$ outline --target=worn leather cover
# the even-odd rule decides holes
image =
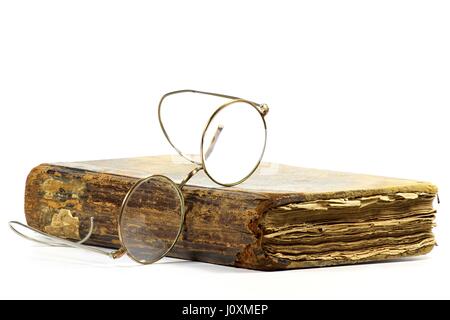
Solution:
[[[196,175],[183,190],[187,206],[186,227],[179,241],[169,256],[226,265],[265,270],[272,270],[376,261],[428,253],[434,245],[434,238],[431,232],[434,222],[434,212],[432,200],[437,192],[436,185],[426,182],[295,167],[277,164],[263,163],[250,179],[237,187],[227,188],[216,185],[202,172]],[[158,156],[135,158],[65,163],[43,164],[33,169],[27,180],[25,196],[25,209],[27,222],[32,226],[53,234],[76,240],[87,232],[89,217],[95,217],[95,229],[89,244],[115,248],[119,246],[117,218],[122,201],[127,191],[138,178],[154,174],[164,174],[179,183],[195,166],[175,156]],[[326,225],[334,216],[323,215],[324,219],[313,224],[303,219],[321,212],[330,213],[336,211],[339,219],[332,223],[353,223],[346,216],[357,217],[359,223],[369,223],[374,220],[382,220],[387,222],[376,239],[384,247],[378,253],[370,232],[364,229],[352,233],[356,235],[345,241],[346,232],[344,227],[339,234],[323,234],[325,240],[338,237],[339,241],[314,247],[321,252],[316,252],[308,258],[307,251],[313,247],[303,249],[300,239],[319,224]],[[412,228],[407,235],[399,234],[404,241],[389,240],[390,222],[402,215],[410,219],[421,218],[421,230]],[[294,242],[283,245],[284,237],[276,246],[272,244],[265,247],[268,234],[291,228],[298,228],[300,223],[303,231],[289,231]],[[352,258],[339,252],[353,249],[351,245],[358,243],[358,251],[364,246],[364,240],[368,243],[366,250],[375,250],[373,254],[362,254]],[[317,206],[327,200],[345,204],[318,211]],[[295,247],[295,254],[283,254],[284,247],[290,253],[290,246]],[[379,201],[372,201],[361,209],[370,197],[378,197]],[[295,208],[298,204],[313,204],[305,207]],[[322,252],[332,253],[325,258]],[[281,248],[279,252],[273,252],[274,248]],[[398,224],[393,234],[399,232]],[[388,211],[391,205],[396,209]],[[289,220],[296,222],[289,226]],[[357,200],[360,207],[354,205]],[[406,243],[407,247],[399,248]]]

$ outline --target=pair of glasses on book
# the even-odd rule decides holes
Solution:
[[[232,187],[244,182],[254,173],[260,164],[266,147],[267,137],[267,128],[265,117],[269,110],[267,105],[228,95],[192,90],[180,90],[165,94],[159,102],[158,115],[160,126],[167,140],[180,156],[194,164],[192,171],[178,184],[165,175],[152,175],[138,180],[128,191],[121,206],[118,221],[118,229],[121,248],[111,252],[82,244],[91,237],[94,229],[94,218],[90,218],[90,230],[83,239],[77,242],[53,236],[16,221],[9,222],[12,230],[21,236],[45,245],[72,247],[79,248],[106,255],[115,259],[127,254],[134,260],[142,264],[151,264],[166,256],[175,246],[185,226],[186,205],[183,190],[188,181],[198,173],[202,171],[216,184],[226,187]],[[184,147],[189,148],[191,131],[178,129],[193,119],[198,119],[201,109],[213,106],[212,114],[208,114],[205,123],[203,123],[198,155],[191,155],[185,151]],[[210,98],[217,98],[223,100],[219,106],[211,104]],[[168,127],[169,119],[172,125]]]

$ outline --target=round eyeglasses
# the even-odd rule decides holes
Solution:
[[[82,241],[74,242],[47,234],[16,221],[10,222],[10,227],[18,234],[28,239],[50,245],[58,245],[81,248],[107,255],[113,258],[118,258],[126,254],[138,263],[151,264],[166,256],[175,246],[184,228],[186,211],[185,200],[182,190],[190,179],[202,170],[216,184],[226,187],[231,187],[243,183],[254,173],[260,164],[265,151],[267,139],[267,128],[265,118],[269,110],[267,105],[228,95],[192,90],[178,90],[163,95],[158,106],[158,117],[161,128],[170,145],[184,158],[196,165],[195,169],[188,173],[185,179],[178,183],[163,175],[152,175],[139,180],[129,189],[120,208],[118,226],[121,249],[111,252],[83,245],[88,240],[93,230],[93,221],[91,217],[91,226],[88,234]],[[176,120],[186,123],[184,117],[179,118],[180,110],[200,105],[194,100],[188,101],[196,96],[220,98],[226,100],[220,106],[215,108],[202,129],[198,156],[190,155],[179,146],[178,141],[182,146],[186,134],[169,136],[173,130],[166,127],[164,112],[171,108]],[[40,233],[41,239],[30,236],[18,230],[17,226]],[[194,113],[196,108],[190,108]]]

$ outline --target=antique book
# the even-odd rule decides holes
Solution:
[[[432,232],[435,216],[433,202],[438,189],[432,184],[426,182],[329,171],[263,163],[251,178],[237,187],[227,188],[216,185],[201,172],[193,178],[183,190],[186,200],[186,224],[180,239],[168,256],[230,266],[262,270],[276,270],[373,262],[427,254],[435,247],[435,239]],[[78,241],[88,230],[90,216],[95,218],[94,233],[87,244],[112,248],[119,247],[118,230],[118,216],[122,201],[128,190],[138,178],[153,174],[164,174],[179,183],[195,165],[171,156],[135,158],[68,163],[42,164],[31,171],[26,183],[25,208],[27,223],[31,226],[51,234]]]

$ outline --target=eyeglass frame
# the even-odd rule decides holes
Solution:
[[[177,152],[181,157],[198,166],[189,172],[179,185],[167,176],[155,174],[137,180],[127,192],[122,202],[119,214],[118,223],[118,234],[121,245],[119,249],[109,252],[83,244],[93,235],[94,217],[90,217],[90,225],[88,233],[84,238],[77,242],[72,241],[51,235],[17,221],[10,221],[9,226],[15,233],[29,240],[39,243],[52,246],[60,246],[77,248],[105,255],[114,259],[118,259],[126,254],[133,260],[144,265],[155,263],[164,257],[171,251],[178,241],[184,228],[186,214],[185,199],[182,191],[187,182],[199,172],[204,171],[207,176],[216,184],[226,187],[232,187],[242,183],[252,176],[259,166],[261,162],[265,152],[267,141],[267,125],[264,117],[269,113],[269,108],[267,104],[259,104],[255,102],[237,97],[223,94],[188,89],[169,92],[162,96],[158,105],[158,117],[159,123],[164,135],[169,143]],[[156,258],[148,262],[144,262],[138,259],[131,254],[124,244],[123,234],[121,225],[124,212],[133,193],[138,188],[145,182],[153,178],[161,178],[166,180],[177,192],[178,199],[180,202],[181,222],[176,237],[166,251]],[[246,103],[256,109],[261,117],[264,127],[264,144],[259,158],[255,166],[248,175],[236,182],[232,183],[225,183],[218,181],[211,176],[207,169],[205,164],[208,154],[211,154],[221,130],[220,126],[205,154],[204,145],[206,133],[210,125],[218,113],[227,107],[238,102]],[[202,161],[198,162],[191,159],[175,146],[168,134],[162,120],[161,112],[164,100],[168,97],[180,93],[195,93],[225,98],[231,100],[218,107],[210,117],[206,124],[202,134],[200,151]],[[38,233],[50,241],[41,241],[23,234],[13,227],[13,225],[19,225]]]

